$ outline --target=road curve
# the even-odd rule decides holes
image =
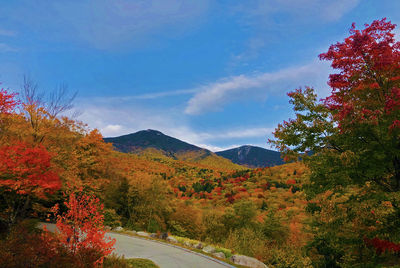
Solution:
[[[143,238],[109,232],[106,236],[117,239],[116,241],[114,253],[125,256],[125,258],[144,258],[152,260],[155,263],[162,268],[220,268],[233,267],[231,265],[204,255],[179,247]],[[47,229],[51,231],[55,230],[54,224],[43,223],[40,225],[46,225]]]

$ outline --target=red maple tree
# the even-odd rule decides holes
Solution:
[[[53,192],[61,187],[61,182],[58,175],[51,168],[51,157],[48,151],[40,145],[35,147],[23,142],[18,142],[14,145],[4,146],[0,148],[0,187],[4,187],[17,193],[23,195],[29,195],[33,194],[42,198],[45,192]]]
[[[39,145],[35,147],[23,142],[17,142],[17,144],[0,147],[0,190],[2,191],[4,201],[7,205],[6,213],[4,217],[6,217],[5,221],[10,225],[26,217],[32,201],[32,197],[45,198],[45,193],[53,192],[61,188],[61,182],[59,176],[52,170],[51,161],[51,157],[47,150]]]
[[[342,42],[332,45],[327,52],[320,55],[320,59],[332,61],[331,66],[340,72],[330,75],[328,84],[332,87],[332,95],[325,99],[326,106],[334,112],[334,117],[342,131],[353,129],[352,125],[357,124],[371,125],[386,124],[386,129],[400,128],[399,114],[400,106],[400,42],[395,41],[393,30],[396,26],[385,19],[376,20],[362,30],[356,29],[354,22],[350,31],[351,35]]]
[[[57,205],[52,209],[57,218],[57,227],[59,231],[59,240],[78,258],[82,258],[82,261],[90,259],[92,263],[96,265],[102,263],[105,256],[111,253],[114,249],[115,239],[106,238],[103,224],[104,218],[103,213],[102,215],[103,205],[100,203],[99,199],[89,194],[79,194],[71,193],[67,202],[63,202],[68,210],[64,213],[60,213],[59,207]]]

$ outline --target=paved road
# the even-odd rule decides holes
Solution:
[[[123,255],[127,258],[143,258],[150,259],[162,268],[219,268],[234,267],[232,266],[218,261],[209,257],[184,249],[142,238],[113,233],[107,233],[108,236],[116,239],[115,250],[114,252],[119,255]],[[54,231],[55,229],[54,225],[50,224],[45,224],[50,231]]]

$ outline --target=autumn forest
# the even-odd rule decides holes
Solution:
[[[114,240],[107,238],[106,231],[120,226],[126,230],[144,231],[155,234],[167,233],[177,238],[201,241],[219,248],[227,255],[240,254],[255,258],[271,267],[398,267],[400,260],[400,45],[394,36],[396,26],[385,18],[359,28],[353,24],[347,37],[330,47],[328,51],[319,55],[320,60],[329,62],[334,70],[327,81],[331,91],[328,97],[321,99],[310,86],[296,89],[287,94],[296,117],[275,126],[274,137],[268,140],[269,145],[280,151],[286,164],[257,168],[239,165],[214,154],[199,155],[195,152],[187,151],[173,157],[162,150],[147,148],[135,153],[120,152],[95,129],[65,113],[72,105],[74,98],[61,89],[42,96],[33,81],[25,79],[23,89],[1,89],[0,94],[0,267],[126,267],[121,264],[110,264],[110,260],[119,258],[112,254],[115,244]],[[39,222],[55,223],[59,230],[57,234],[37,228]]]

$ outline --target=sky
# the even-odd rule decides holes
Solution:
[[[0,0],[0,85],[12,91],[19,91],[25,75],[35,81],[43,92],[49,92],[61,84],[66,84],[71,92],[78,92],[75,103],[78,119],[88,124],[91,129],[98,128],[105,137],[114,137],[146,129],[156,129],[166,134],[205,148],[216,151],[247,144],[269,148],[267,141],[278,124],[294,115],[286,93],[297,88],[308,86],[314,87],[320,98],[327,96],[330,90],[326,83],[331,70],[329,62],[320,62],[317,55],[327,51],[330,45],[342,40],[349,35],[349,28],[354,21],[360,29],[365,24],[384,17],[400,25],[400,0],[256,0],[188,1],[178,0],[13,0]]]

